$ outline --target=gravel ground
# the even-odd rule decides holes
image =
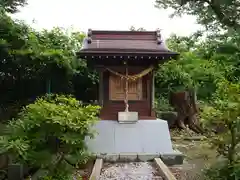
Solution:
[[[115,164],[105,163],[103,166],[102,172],[99,180],[163,180],[163,179],[159,174],[156,169],[151,162],[133,162],[129,163],[113,163]]]

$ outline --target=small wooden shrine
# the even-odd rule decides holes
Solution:
[[[175,59],[178,55],[178,53],[170,51],[165,45],[161,37],[160,30],[154,31],[97,31],[89,29],[87,36],[84,40],[82,48],[78,54],[78,57],[87,60],[88,65],[97,69],[99,73],[99,94],[98,99],[101,106],[100,118],[103,120],[115,120],[119,119],[119,112],[136,112],[138,119],[156,119],[154,108],[154,68],[160,64],[172,58]]]
[[[89,30],[87,36],[84,40],[82,48],[78,54],[78,57],[87,60],[88,66],[93,67],[98,70],[100,79],[99,84],[99,103],[102,107],[100,114],[101,121],[98,121],[94,127],[98,133],[94,139],[86,138],[86,143],[90,151],[98,155],[104,154],[110,158],[115,157],[121,157],[127,154],[135,157],[139,157],[146,153],[149,161],[153,157],[162,157],[167,156],[177,160],[176,156],[182,157],[182,155],[174,151],[172,146],[170,134],[167,121],[157,119],[154,112],[154,69],[160,64],[172,58],[175,59],[179,54],[168,50],[163,41],[159,30],[155,31],[95,31]]]

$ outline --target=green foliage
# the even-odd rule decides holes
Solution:
[[[183,53],[180,59],[176,61],[170,61],[161,65],[156,73],[157,92],[159,92],[162,94],[168,94],[169,91],[178,91],[185,90],[189,88],[193,88],[197,89],[199,99],[208,99],[213,93],[216,89],[216,80],[221,79],[225,77],[225,72],[223,68],[218,64],[214,61],[201,59],[201,58],[197,56],[193,53]]]
[[[70,180],[74,179],[78,180],[82,180],[82,178],[81,177],[77,177],[73,178],[73,175],[68,172],[70,171],[63,171],[64,168],[61,168],[54,173],[56,174],[49,175],[45,175],[38,177],[38,180]]]
[[[18,8],[23,6],[27,4],[27,0],[0,0],[0,7],[6,10],[6,11],[10,13],[14,13],[18,11]]]
[[[209,168],[204,170],[204,180],[238,180],[240,176],[240,163],[238,163],[231,165],[226,161],[221,161],[214,164]]]
[[[86,101],[95,100],[96,83],[98,82],[98,77],[95,72],[87,68],[85,60],[77,59],[76,53],[81,47],[83,38],[85,37],[85,34],[81,32],[75,32],[58,28],[50,30],[37,31],[20,21],[13,21],[4,11],[0,11],[0,24],[1,30],[0,37],[0,84],[1,88],[0,91],[1,107],[4,107],[6,114],[14,114],[9,107],[13,107],[17,101],[20,107],[34,100],[47,92],[47,82],[51,82],[51,93],[74,94],[79,99]],[[88,87],[86,90],[79,87]],[[11,118],[4,115],[5,119]]]
[[[217,179],[221,180],[233,180],[240,179],[240,161],[239,157],[240,147],[240,113],[240,88],[239,84],[240,70],[240,56],[239,45],[240,39],[239,8],[240,6],[239,1],[223,0],[216,1],[200,0],[166,0],[162,1],[156,0],[156,7],[166,9],[171,7],[174,11],[172,17],[176,15],[182,15],[186,14],[196,16],[199,23],[206,27],[209,32],[198,32],[189,37],[178,37],[173,35],[167,42],[170,48],[181,53],[181,59],[177,62],[171,61],[160,67],[157,73],[156,81],[159,95],[167,95],[168,90],[175,91],[182,90],[191,87],[197,89],[197,95],[201,102],[201,121],[206,129],[212,130],[215,129],[218,133],[210,139],[214,149],[217,149],[218,154],[223,161],[216,164],[212,164],[209,168],[205,170],[205,179],[213,180]],[[200,38],[203,34],[207,36]]]
[[[99,108],[98,106],[90,106],[92,105],[84,106],[74,98],[61,95],[49,95],[45,97],[37,99],[34,103],[27,106],[21,111],[18,118],[9,122],[7,129],[8,133],[1,137],[0,143],[3,151],[6,151],[12,155],[16,161],[36,167],[40,167],[46,169],[55,174],[56,170],[60,168],[65,169],[66,163],[71,164],[71,157],[78,158],[78,163],[82,163],[88,159],[88,151],[84,139],[88,136],[93,138],[94,132],[91,128],[96,121]]]
[[[182,53],[183,52],[187,52],[195,50],[198,43],[199,43],[199,39],[201,38],[202,34],[202,32],[200,31],[198,31],[192,35],[188,37],[184,36],[177,36],[176,34],[172,34],[166,41],[167,44],[170,49],[176,52]]]
[[[14,80],[37,79],[37,77],[46,78],[52,78],[53,71],[59,75],[64,76],[70,75],[75,72],[73,71],[81,66],[80,61],[76,60],[75,52],[80,49],[82,40],[85,34],[77,33],[69,33],[70,35],[58,28],[48,31],[37,32],[23,23],[21,22],[15,22],[3,12],[0,17],[1,21],[0,27],[4,29],[0,36],[2,40],[1,44],[4,48],[0,50],[2,50],[1,54],[5,54],[5,56],[1,56],[1,80]],[[81,65],[85,67],[85,62]]]
[[[158,115],[161,111],[172,111],[173,109],[169,103],[169,102],[168,98],[162,97],[162,96],[158,98],[155,102],[155,110]]]
[[[170,8],[174,9],[174,13],[171,16],[186,14],[191,15],[197,16],[197,21],[201,24],[202,24],[208,28],[210,28],[213,30],[220,29],[220,24],[222,28],[230,27],[231,28],[238,29],[240,28],[239,19],[240,11],[239,13],[240,2],[237,0],[236,1],[230,0],[175,0],[156,0],[155,3],[156,7],[165,9]]]
[[[217,149],[218,154],[222,157],[228,160],[221,166],[213,166],[214,171],[213,170],[209,170],[205,173],[213,179],[217,177],[217,179],[230,180],[240,179],[240,158],[239,154],[240,150],[240,84],[234,84],[225,80],[226,81],[219,81],[217,90],[213,97],[213,101],[210,107],[205,107],[202,112],[201,116],[205,123],[207,123],[207,127],[211,128],[215,126],[221,127],[221,131],[219,131],[217,135],[212,138],[211,141],[212,145]],[[222,172],[218,172],[219,169]]]
[[[172,125],[170,120],[173,120],[175,117],[175,113],[173,113],[174,109],[169,103],[169,99],[163,96],[161,96],[155,99],[154,110],[156,114],[156,117],[161,119],[165,119],[169,120],[168,122],[170,127]]]
[[[240,64],[239,60],[240,54],[238,49],[240,40],[240,36],[237,32],[232,33],[214,34],[203,39],[201,38],[202,32],[197,32],[188,37],[180,37],[173,35],[166,41],[169,48],[180,53],[180,59],[161,64],[156,73],[156,92],[158,97],[160,96],[168,97],[169,91],[181,91],[190,88],[195,88],[197,91],[198,100],[204,101],[209,100],[215,92],[219,79],[225,79],[236,83],[239,81],[240,73]]]

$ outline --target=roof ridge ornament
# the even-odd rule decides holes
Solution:
[[[88,29],[88,31],[87,36],[88,36],[87,40],[88,44],[91,44],[92,40],[92,29]]]
[[[159,45],[162,44],[163,40],[162,42],[161,31],[162,30],[158,28],[156,31],[157,41],[158,46]]]

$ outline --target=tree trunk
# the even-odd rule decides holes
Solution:
[[[174,93],[172,93],[171,92],[169,101],[170,103],[175,109],[178,115],[175,123],[177,127],[181,129],[185,129],[187,126],[192,130],[197,133],[203,133],[203,129],[200,126],[197,118],[198,110],[196,102],[196,94],[194,90],[189,90],[187,91],[180,92]]]

